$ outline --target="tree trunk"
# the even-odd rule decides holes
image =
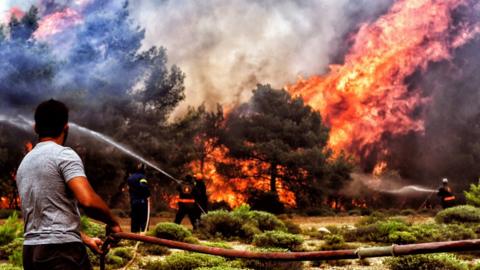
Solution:
[[[277,172],[277,165],[274,163],[272,163],[270,167],[270,190],[271,192],[276,194],[277,192],[276,188]]]

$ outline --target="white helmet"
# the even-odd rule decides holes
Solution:
[[[447,178],[443,178],[442,181],[442,183],[448,183],[448,179]]]

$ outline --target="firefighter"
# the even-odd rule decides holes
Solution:
[[[201,214],[205,214],[207,210],[208,206],[208,199],[206,191],[206,186],[204,181],[202,177],[197,175],[195,177],[194,197]]]
[[[439,196],[441,201],[441,204],[444,209],[454,206],[455,201],[455,197],[453,194],[452,190],[448,184],[448,180],[447,178],[443,178],[442,183],[442,187],[440,187],[437,193],[437,196]]]
[[[191,175],[187,175],[183,183],[178,187],[179,195],[178,206],[178,210],[174,222],[177,224],[181,224],[181,222],[187,214],[194,230],[197,228],[200,215],[200,209],[195,199],[195,195],[196,191],[195,186],[195,180]]]
[[[148,212],[150,192],[148,182],[145,177],[145,166],[140,163],[135,166],[132,174],[127,179],[128,188],[130,196],[131,208],[131,232],[137,233],[138,232],[143,232],[148,226],[147,222],[148,218]]]

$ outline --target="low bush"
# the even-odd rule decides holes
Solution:
[[[471,183],[470,188],[468,191],[464,191],[465,198],[468,205],[471,205],[475,207],[480,207],[480,184],[472,184]]]
[[[178,252],[170,255],[166,257],[162,260],[147,260],[141,265],[141,269],[150,270],[190,270],[203,267],[212,267],[229,266],[227,260],[221,257],[203,254],[187,252]]]
[[[292,221],[288,219],[284,220],[282,220],[286,228],[286,231],[293,234],[301,234],[302,232],[302,230],[299,225],[298,225]]]
[[[206,238],[218,238],[225,239],[229,240],[243,235],[242,229],[243,221],[240,217],[232,215],[228,211],[224,210],[218,210],[214,211],[210,211],[207,214],[202,216],[199,225],[198,233],[202,236]]]
[[[0,264],[0,269],[3,270],[23,270],[23,267],[10,264]]]
[[[480,209],[470,205],[462,205],[445,209],[437,213],[434,220],[438,223],[480,223]]]
[[[0,260],[8,260],[11,265],[21,267],[23,264],[22,258],[23,248],[23,238],[16,238],[9,243],[3,246],[0,246]],[[1,267],[0,265],[0,269],[3,269],[2,265]]]
[[[226,249],[232,249],[232,247],[229,243],[219,241],[221,242],[203,242],[202,245],[212,247],[214,247]]]
[[[413,233],[406,231],[394,231],[388,235],[388,242],[394,243],[397,244],[407,244],[416,243],[417,241],[417,239]]]
[[[473,229],[466,226],[467,225],[461,224],[449,224],[445,226],[442,226],[442,236],[441,241],[451,241],[460,240],[473,239],[477,238],[477,236]]]
[[[265,247],[282,248],[290,250],[290,251],[299,250],[304,240],[301,236],[280,231],[268,231],[261,234],[256,235],[253,239],[253,244],[259,247]]]
[[[355,241],[369,242],[390,243],[395,243],[394,239],[402,241],[407,240],[406,238],[412,240],[413,238],[405,234],[398,234],[398,232],[409,232],[409,225],[404,221],[400,219],[391,218],[386,220],[380,219],[371,224],[372,220],[365,220],[358,224],[363,224],[352,230],[346,231],[344,234],[345,239],[350,242]]]
[[[328,235],[324,238],[325,242],[320,248],[320,250],[332,250],[349,249],[350,247],[350,245],[346,244],[346,243],[342,235],[334,234],[330,234],[332,235]]]
[[[169,248],[162,246],[154,244],[142,243],[139,247],[139,253],[149,255],[153,255],[160,256],[172,254]]]
[[[251,211],[249,207],[245,205],[243,205],[231,212],[228,212],[224,210],[211,211],[201,218],[198,232],[202,238],[212,239],[213,238],[218,238],[228,240],[242,240],[247,242],[251,242],[256,234],[266,231],[276,230],[281,231],[287,231],[287,228],[283,222],[271,213],[259,211]]]
[[[106,259],[106,263],[112,267],[116,269],[122,267],[128,263],[133,257],[134,253],[134,249],[131,247],[116,247],[118,248],[114,248],[107,254]]]
[[[392,270],[414,270],[425,269],[448,270],[468,270],[468,265],[464,262],[460,260],[452,254],[435,254],[433,255],[418,255],[408,256],[389,258],[385,260],[385,264]]]
[[[258,260],[242,260],[243,267],[256,270],[273,270],[271,269],[280,270],[300,270],[304,269],[304,263],[295,261],[289,262],[272,261]],[[254,248],[250,251],[261,252],[288,252],[288,249],[276,248]]]
[[[251,211],[249,205],[243,205],[231,211],[231,214],[240,218],[250,223],[254,223],[259,230],[264,231],[279,230],[286,231],[286,227],[284,223],[274,215],[270,213],[262,211]]]
[[[18,215],[17,212],[13,212],[7,219],[4,224],[0,225],[0,246],[2,246],[10,243],[15,239],[23,234],[23,227],[21,223],[18,219]]]
[[[98,223],[91,221],[88,217],[84,216],[82,216],[80,222],[81,220],[81,231],[88,235],[92,237],[104,237],[105,235],[105,227],[102,225]]]
[[[246,268],[241,268],[229,266],[216,266],[214,267],[201,267],[193,269],[195,270],[251,270]]]
[[[194,243],[199,242],[194,238],[193,238],[192,234],[189,230],[182,226],[174,223],[166,222],[158,223],[148,234],[156,237],[165,239],[185,242]]]
[[[384,213],[376,211],[369,215],[361,218],[356,224],[357,227],[368,225],[376,223],[380,221],[383,221],[387,219],[387,217]]]

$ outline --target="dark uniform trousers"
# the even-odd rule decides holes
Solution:
[[[70,243],[35,245],[23,245],[23,266],[25,270],[90,270],[92,269],[85,246],[79,242],[74,242]]]

